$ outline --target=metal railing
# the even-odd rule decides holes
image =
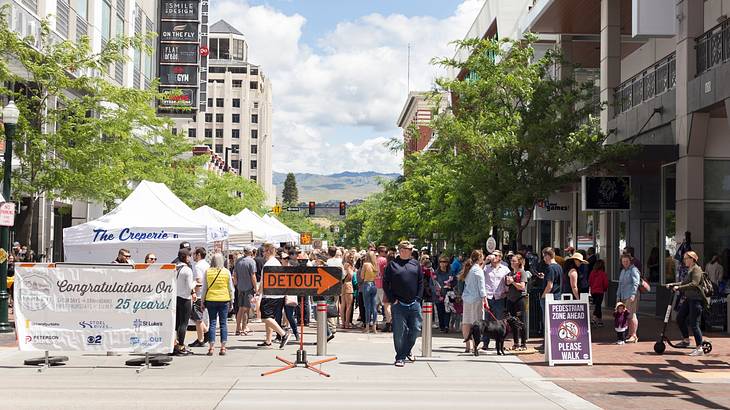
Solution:
[[[616,90],[614,94],[615,113],[618,114],[626,111],[642,103],[675,87],[676,83],[676,66],[675,53],[672,53],[637,75],[622,83]]]
[[[697,76],[717,65],[730,59],[730,20],[726,20],[706,32],[696,39]]]

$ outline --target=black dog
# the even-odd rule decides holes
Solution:
[[[496,350],[498,355],[504,355],[504,341],[511,327],[513,332],[517,329],[523,329],[524,323],[517,318],[509,315],[507,318],[500,320],[484,321],[486,320],[478,320],[472,325],[470,334],[464,342],[471,340],[473,341],[473,350],[474,356],[479,356],[479,346],[482,342],[482,335],[488,335],[490,339],[494,339],[496,344]]]

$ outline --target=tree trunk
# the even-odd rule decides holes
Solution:
[[[27,219],[28,221],[28,229],[26,233],[25,242],[26,243],[22,243],[27,246],[29,252],[32,248],[33,228],[35,216],[35,211],[36,205],[38,201],[38,197],[32,195],[31,197]]]

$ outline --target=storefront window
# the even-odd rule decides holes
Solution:
[[[676,281],[677,263],[673,257],[681,239],[676,237],[676,164],[670,164],[662,167],[662,199],[663,203],[662,208],[662,213],[663,251],[661,263],[662,280],[661,283],[670,283]]]
[[[704,177],[705,181],[705,200],[704,225],[705,255],[700,255],[705,262],[710,261],[715,255],[719,256],[726,275],[730,266],[730,232],[727,228],[730,224],[730,160],[706,160]]]

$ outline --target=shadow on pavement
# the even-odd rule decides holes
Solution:
[[[340,362],[339,364],[343,365],[354,366],[393,366],[393,363],[377,362],[373,362],[353,361],[349,361],[345,362]]]
[[[700,406],[711,409],[722,409],[729,410],[730,408],[705,398],[699,392],[699,390],[686,385],[682,385],[671,382],[668,382],[662,385],[655,385],[656,388],[666,391],[666,393],[658,392],[652,392],[620,391],[610,392],[607,394],[623,397],[645,397],[650,396],[664,398],[663,397],[683,400],[688,402],[693,405]]]

